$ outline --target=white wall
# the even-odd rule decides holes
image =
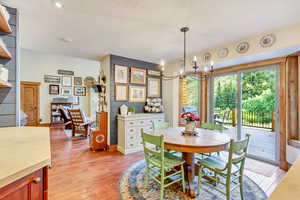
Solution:
[[[49,84],[44,82],[44,75],[58,75],[57,72],[58,69],[70,70],[75,72],[75,76],[83,77],[83,79],[87,76],[92,76],[96,78],[96,81],[99,74],[100,66],[100,61],[97,61],[65,56],[53,54],[43,53],[29,50],[21,49],[20,54],[20,80],[23,81],[41,82],[40,91],[40,118],[42,119],[42,123],[50,123],[50,103],[53,97],[56,97],[56,95],[49,95]],[[84,109],[88,116],[90,114],[88,93],[87,89],[87,96],[84,97],[80,97],[80,107]]]
[[[258,60],[268,59],[274,57],[278,57],[278,55],[289,51],[285,49],[299,49],[300,41],[300,23],[292,25],[283,28],[258,35],[249,37],[242,40],[237,41],[226,44],[221,45],[207,50],[196,53],[187,57],[188,60],[187,63],[191,63],[193,56],[197,56],[201,66],[205,65],[201,59],[204,53],[209,52],[212,54],[212,60],[218,65],[223,67],[238,64],[244,63],[251,62]],[[179,84],[178,80],[165,81],[163,95],[164,99],[164,104],[167,105],[166,108],[167,117],[171,124],[176,125],[178,124],[179,95]],[[267,33],[271,33],[275,34],[277,39],[275,44],[271,47],[267,48],[260,47],[259,42],[261,37]],[[170,74],[174,73],[178,73],[181,67],[180,59],[175,59],[177,60],[170,61],[165,65],[166,73]],[[287,150],[287,159],[289,163],[293,163],[300,155],[300,150],[295,148],[288,145]],[[250,48],[248,52],[244,54],[238,54],[235,49],[237,44],[242,41],[246,41],[250,43]],[[229,48],[229,55],[225,58],[219,59],[217,55],[218,50],[225,47]],[[192,65],[188,65],[188,70],[192,69]]]

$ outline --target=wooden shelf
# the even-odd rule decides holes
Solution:
[[[9,24],[7,20],[5,19],[4,14],[0,8],[0,31],[5,32],[3,33],[8,33],[8,34],[12,33],[12,31]]]
[[[12,88],[12,85],[8,82],[1,80],[0,81],[0,88]]]

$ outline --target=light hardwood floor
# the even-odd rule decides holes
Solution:
[[[52,162],[52,167],[49,171],[49,200],[119,200],[118,185],[119,177],[125,169],[133,163],[143,158],[143,153],[137,153],[125,156],[117,152],[91,152],[88,148],[88,139],[71,139],[71,132],[64,133],[63,129],[57,128],[51,128],[51,140]],[[274,189],[283,176],[285,172],[279,169],[258,161],[248,160],[247,165],[246,175],[256,182],[269,195]],[[259,166],[273,171],[267,176],[265,176],[260,173],[252,172],[251,165]]]

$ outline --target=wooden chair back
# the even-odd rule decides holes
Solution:
[[[168,122],[164,122],[158,123],[152,122],[153,124],[153,130],[156,131],[162,129],[171,127],[170,126],[170,124]]]
[[[251,135],[247,134],[245,139],[238,141],[231,140],[230,143],[228,158],[228,162],[227,166],[229,171],[231,171],[231,168],[232,164],[233,164],[239,167],[240,170],[243,170],[244,168],[247,152],[250,136]]]
[[[202,123],[201,126],[201,128],[211,130],[217,130],[221,132],[223,132],[224,127],[221,125],[216,124],[212,123]]]
[[[161,166],[163,166],[164,160],[164,137],[162,136],[156,136],[145,133],[144,133],[142,129],[142,138],[144,150],[144,153],[145,159],[147,163],[151,162],[151,157],[155,156],[157,159],[158,157],[161,162]]]

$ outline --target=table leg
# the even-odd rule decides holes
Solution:
[[[197,186],[195,180],[195,154],[193,153],[185,153],[185,151],[182,155],[182,156],[185,161],[185,177],[189,187],[188,194],[189,192],[190,197],[195,198],[196,196],[196,190]]]

